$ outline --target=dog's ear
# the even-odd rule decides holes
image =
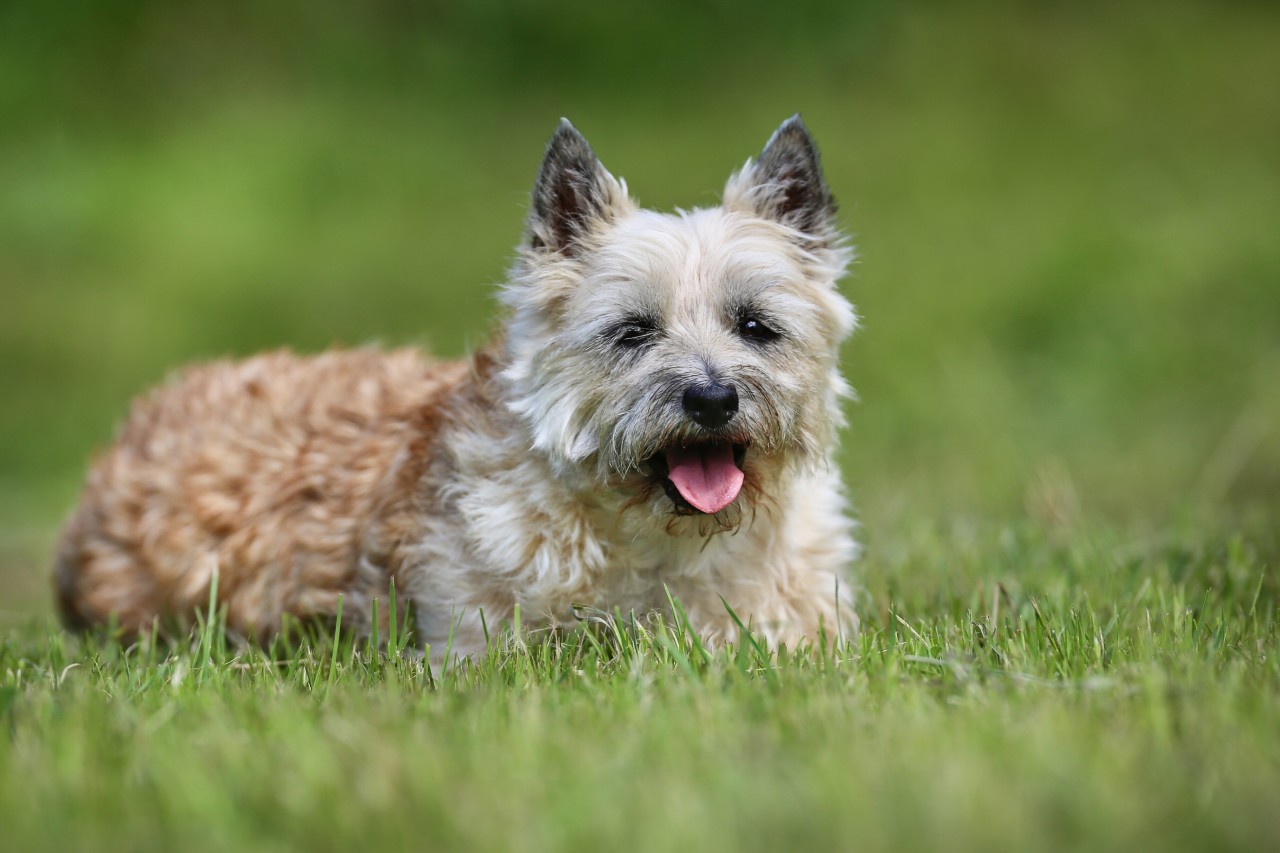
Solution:
[[[547,249],[572,256],[580,249],[584,238],[599,226],[610,221],[629,205],[624,184],[614,177],[603,167],[585,138],[567,119],[562,119],[548,146],[533,191],[531,212],[528,225],[532,249]]]
[[[730,178],[725,190],[724,203],[727,208],[753,211],[761,216],[778,221],[824,243],[834,236],[836,204],[823,178],[818,150],[800,116],[796,114],[784,122],[772,136],[759,157]]]

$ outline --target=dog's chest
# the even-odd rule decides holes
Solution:
[[[670,536],[662,533],[608,537],[591,550],[602,555],[603,561],[578,577],[588,581],[571,590],[576,603],[588,603],[601,608],[640,612],[667,609],[670,597],[679,597],[706,588],[723,588],[726,582],[755,573],[761,556],[751,530],[740,530],[733,534],[719,534],[703,539]],[[550,609],[558,609],[554,601],[546,601]]]

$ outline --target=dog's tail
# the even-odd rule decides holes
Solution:
[[[52,583],[60,619],[62,623],[69,631],[83,632],[92,625],[92,619],[81,607],[82,597],[80,587],[82,572],[83,521],[79,509],[68,521],[63,531],[54,560]]]

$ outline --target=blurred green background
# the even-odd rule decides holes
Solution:
[[[892,546],[902,530],[918,525],[1034,523],[1072,531],[1094,523],[1156,533],[1180,525],[1270,530],[1280,508],[1280,14],[1277,3],[1017,3],[511,2],[63,2],[8,1],[0,15],[0,620],[46,610],[46,562],[59,519],[73,501],[90,451],[108,441],[131,396],[184,362],[281,346],[419,342],[452,357],[485,338],[543,146],[560,116],[569,116],[645,205],[661,208],[715,204],[722,183],[788,115],[801,110],[816,138],[861,259],[844,286],[866,322],[846,351],[847,372],[859,391],[841,454],[871,549]]]

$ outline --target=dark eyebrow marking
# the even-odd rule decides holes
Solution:
[[[646,314],[633,314],[607,326],[601,337],[612,345],[626,349],[641,349],[653,343],[662,334],[660,323],[654,316]]]

